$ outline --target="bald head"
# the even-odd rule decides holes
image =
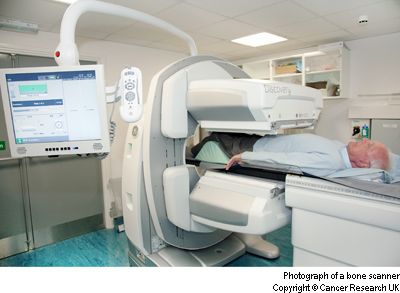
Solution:
[[[373,168],[385,170],[388,170],[390,166],[390,157],[389,152],[385,145],[379,142],[373,142],[364,137],[362,141],[352,142],[349,143],[347,149],[351,165],[355,168]]]
[[[369,167],[372,168],[386,170],[388,170],[390,166],[390,157],[389,152],[385,145],[381,143],[377,142],[375,142],[373,147],[370,149],[368,153],[371,166]]]

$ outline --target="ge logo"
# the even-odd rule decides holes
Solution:
[[[132,134],[133,138],[137,138],[139,131],[139,129],[137,125],[135,125],[132,130]]]

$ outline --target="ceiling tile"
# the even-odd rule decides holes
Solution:
[[[180,50],[184,50],[187,48],[189,48],[189,46],[187,42],[181,38],[173,36],[159,41],[157,42],[161,43],[171,45],[181,48]]]
[[[231,42],[225,41],[221,41],[223,42],[220,42],[203,46],[199,47],[199,51],[201,49],[208,50],[212,52],[222,53],[226,53],[231,51],[235,51],[242,50],[248,48],[248,47],[243,45],[237,44]]]
[[[282,51],[282,52],[286,51],[290,51],[309,47],[309,45],[307,43],[301,42],[297,40],[290,40],[282,42],[259,47],[260,49],[267,50],[273,52]]]
[[[64,13],[68,6],[55,2],[50,2],[38,0],[0,0],[0,15],[6,17],[21,21],[37,23],[44,23],[51,24],[55,22],[59,22],[61,20]]]
[[[279,2],[283,2],[285,0],[245,0],[247,1],[239,0],[217,0],[219,1],[213,0],[187,0],[186,3],[189,3],[201,8],[229,17],[234,17],[274,4]]]
[[[76,29],[75,32],[75,36],[90,38],[95,39],[103,39],[108,35],[110,35],[107,33],[94,31],[86,30]]]
[[[232,56],[233,57],[237,57],[237,59],[242,58],[248,58],[257,57],[265,55],[266,55],[270,52],[257,48],[249,48],[247,49],[229,52],[228,54]]]
[[[203,49],[199,49],[198,52],[198,54],[203,55],[207,55],[216,56],[216,55],[220,56],[221,54],[221,53],[219,54],[215,52],[210,51]],[[184,52],[188,54],[189,55],[190,55],[190,51],[189,50],[185,51],[187,50],[183,51]]]
[[[339,30],[335,31],[326,33],[313,35],[305,37],[299,38],[297,39],[302,42],[307,43],[314,45],[319,45],[337,42],[342,41],[346,41],[350,40],[354,38],[354,35],[344,30]]]
[[[151,44],[146,46],[146,47],[150,47],[152,48],[164,50],[171,51],[180,52],[184,50],[182,47],[176,46],[169,44],[158,42],[156,42]]]
[[[230,40],[242,37],[261,32],[262,29],[233,19],[229,19],[221,22],[217,23],[195,30],[195,32],[221,39],[226,40]]]
[[[189,32],[188,34],[190,35],[195,42],[196,44],[196,46],[201,46],[210,44],[215,43],[221,41],[220,39],[205,35],[196,33],[194,32]]]
[[[304,9],[298,5],[288,1],[286,1],[249,13],[236,18],[245,22],[265,29],[266,30],[273,28],[290,24],[303,21],[314,18],[316,18],[316,15]]]
[[[260,58],[255,56],[262,53],[279,55],[285,52],[337,41],[347,41],[400,31],[400,0],[206,0],[100,0],[147,13],[171,23],[189,34],[194,40],[199,52],[233,59]],[[84,40],[88,38],[141,46],[147,46],[190,54],[186,43],[173,35],[155,27],[134,20],[103,14],[87,12],[78,20],[75,36]],[[40,32],[51,32],[58,33],[63,15],[68,5],[48,0],[0,0],[0,16],[38,24]],[[261,31],[265,31],[287,37],[288,41],[256,48],[249,47],[224,41]],[[369,20],[367,25],[358,25],[359,15],[368,15]]]
[[[105,41],[108,41],[113,42],[126,44],[140,46],[146,46],[154,42],[146,40],[145,40],[123,36],[112,34],[104,38]]]
[[[191,5],[185,3],[181,3],[176,5],[157,14],[156,16],[174,25],[183,30],[188,31],[196,29],[210,24],[219,22],[226,19],[226,18],[217,14],[201,9],[195,7]]]
[[[111,15],[97,13],[91,12],[87,12],[82,15],[78,20],[76,27],[79,29],[86,30],[102,32],[108,33],[112,33],[120,30],[125,27],[130,25],[136,22],[135,20],[124,18],[119,17]]]
[[[228,54],[225,54],[222,53],[218,54],[218,56],[215,56],[221,58],[225,60],[231,60],[235,59],[232,55]]]
[[[274,32],[277,32],[281,36],[293,38],[297,38],[312,35],[330,32],[330,31],[334,31],[340,29],[340,28],[333,24],[323,19],[319,18],[314,19],[305,21],[285,26],[274,28]]]
[[[352,9],[362,6],[382,1],[383,0],[338,0],[332,1],[310,0],[293,0],[301,6],[319,15],[323,16],[332,14]]]
[[[400,18],[395,18],[397,19],[386,20],[388,21],[383,21],[375,23],[368,23],[368,24],[364,26],[360,26],[348,29],[349,33],[350,32],[359,38],[363,38],[381,35],[393,33],[400,32]]]
[[[363,6],[352,10],[339,13],[332,15],[326,16],[326,19],[337,25],[342,28],[353,28],[359,26],[359,16],[364,15],[368,15],[368,24],[386,20],[400,17],[400,6],[395,4],[393,1],[382,1],[377,3],[370,5]]]
[[[163,10],[179,3],[179,1],[177,0],[145,0],[147,1],[139,0],[105,0],[107,1],[101,0],[104,2],[106,2],[118,5],[136,10],[152,15],[153,15]]]
[[[144,40],[153,41],[157,41],[168,38],[172,36],[173,35],[161,29],[144,23],[139,22],[132,25],[131,25],[120,30],[115,33],[116,35],[125,36],[133,38],[136,38]]]

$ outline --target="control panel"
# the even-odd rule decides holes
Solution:
[[[141,117],[143,113],[142,81],[142,75],[140,69],[132,67],[133,68],[125,68],[121,73],[120,82],[121,100],[121,104],[119,108],[120,114],[123,120],[129,123],[137,122]]]
[[[359,139],[366,138],[370,138],[370,120],[368,119],[359,119],[355,120],[352,120],[352,138]]]

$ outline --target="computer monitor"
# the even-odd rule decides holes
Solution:
[[[102,65],[82,65],[75,66],[36,67],[28,68],[0,69],[0,86],[11,156],[16,157],[53,156],[58,155],[100,153],[105,153],[110,151],[104,79],[104,70]]]

